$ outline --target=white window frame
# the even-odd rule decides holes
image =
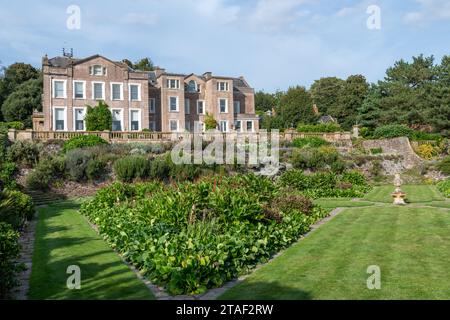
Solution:
[[[76,111],[78,110],[82,110],[84,111],[83,126],[84,130],[81,130],[82,131],[86,131],[86,123],[85,119],[87,111],[87,108],[85,107],[74,107],[73,110],[73,131],[80,131],[80,130],[77,130],[76,125]]]
[[[168,100],[169,113],[179,112],[179,97],[177,96],[170,96],[169,95]],[[170,102],[171,98],[176,98],[176,110],[171,110],[171,104]]]
[[[185,131],[191,132],[191,121],[189,120],[185,120]]]
[[[97,76],[106,76],[107,74],[107,68],[102,65],[96,64],[95,65],[91,65],[89,70],[90,75]],[[100,67],[101,69],[101,74],[95,74],[95,67]]]
[[[236,120],[235,123],[235,129],[237,132],[241,132],[243,131],[242,124],[242,120]],[[240,123],[240,127],[238,131],[236,124],[239,123]]]
[[[190,104],[190,100],[189,98],[185,98],[185,114],[189,115],[191,111]]]
[[[113,111],[119,110],[120,112],[120,118],[121,128],[122,130],[120,131],[116,131],[119,132],[123,132],[125,131],[124,122],[124,109],[122,108],[111,108],[110,110],[113,117]]]
[[[206,112],[206,104],[205,100],[200,100],[202,99],[198,100],[197,101],[197,114],[199,114],[200,116],[200,114],[204,115]],[[202,102],[203,104],[203,112],[200,113],[199,110],[199,102]]]
[[[156,121],[149,121],[149,129],[153,132],[157,131],[156,130]]]
[[[68,131],[67,116],[67,106],[53,106],[52,109],[52,117],[53,131],[61,132],[64,131]],[[55,110],[58,109],[64,109],[64,129],[62,130],[56,130],[56,116]]]
[[[123,83],[119,82],[111,82],[110,85],[110,97],[111,101],[123,101]],[[114,99],[113,96],[113,85],[119,85],[120,87],[120,98],[118,99]]]
[[[220,131],[225,133],[229,131],[228,121],[226,120],[220,120],[219,123],[219,127]],[[222,131],[222,123],[225,123],[225,131]]]
[[[149,113],[153,114],[156,113],[156,99],[154,98],[149,98]]]
[[[179,79],[171,78],[167,78],[166,81],[166,85],[168,89],[175,90],[179,90],[180,88],[180,81]],[[172,87],[171,85],[171,81],[175,81],[175,87]]]
[[[86,98],[86,81],[84,80],[73,80],[72,86],[73,90],[73,99],[78,100],[85,100]],[[82,83],[83,87],[83,97],[81,98],[75,96],[76,92],[75,89],[75,83]]]
[[[217,91],[221,92],[225,92],[229,91],[229,82],[227,81],[217,81]],[[222,84],[224,84],[223,89],[221,87]]]
[[[172,132],[179,132],[180,125],[179,124],[179,120],[175,119],[169,119],[169,131]],[[171,129],[171,125],[172,121],[175,121],[177,124],[177,129],[175,131]]]
[[[193,80],[189,80],[187,83],[187,88],[188,88],[187,92],[190,93],[196,93],[200,92],[199,87],[199,85],[195,80],[191,79]],[[195,85],[194,86],[194,91],[190,91],[189,88],[189,84],[193,81]]]
[[[129,129],[130,133],[132,131],[134,132],[143,130],[142,129],[142,114],[141,109],[135,108],[130,108],[129,111]],[[132,119],[131,117],[132,111],[138,111],[138,115],[139,119],[138,122],[139,122],[138,126],[138,130],[132,130],[132,125],[131,127]]]
[[[252,120],[246,120],[245,123],[245,128],[246,132],[254,132],[254,121]],[[248,126],[247,128],[248,123],[251,123],[252,125],[251,131],[248,131]]]
[[[105,100],[105,82],[97,81],[93,81],[92,84],[92,100],[98,101],[101,100]],[[94,91],[95,84],[102,84],[102,98],[98,99],[95,98],[95,89]]]
[[[238,100],[235,100],[233,103],[233,108],[234,114],[240,114],[241,112],[241,104],[240,102],[242,101]],[[236,108],[237,110],[236,106],[240,107],[239,108],[239,112],[235,112],[237,111]]]
[[[52,79],[52,97],[55,99],[67,99],[67,80],[65,79]],[[56,97],[55,82],[63,82],[63,97]]]
[[[224,114],[228,113],[228,99],[226,98],[218,98],[218,109],[220,110],[218,110],[220,114]],[[220,102],[221,100],[225,100],[225,110],[223,113],[221,110]]]
[[[141,101],[141,84],[139,83],[129,83],[128,86],[129,97],[129,101]],[[131,86],[137,86],[138,88],[138,99],[136,100],[132,100],[131,95]]]

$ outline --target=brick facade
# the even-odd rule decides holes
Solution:
[[[44,126],[39,130],[50,131],[85,131],[86,127],[82,120],[88,105],[95,106],[99,100],[104,100],[111,110],[116,121],[113,130],[128,131],[139,131],[146,129],[165,132],[176,131],[194,131],[194,128],[200,128],[206,114],[212,115],[225,131],[232,131],[236,129],[236,121],[240,121],[242,131],[258,131],[259,127],[258,118],[255,114],[254,91],[243,78],[216,77],[209,73],[201,75],[188,75],[167,73],[162,69],[148,72],[131,70],[125,63],[112,61],[98,54],[84,59],[76,59],[68,57],[43,58],[43,95],[42,99]],[[203,113],[197,113],[199,101],[203,106]],[[240,107],[240,111],[236,113],[234,109],[235,101]],[[131,99],[130,87],[133,87],[133,97],[138,99]],[[220,111],[220,103],[227,107]],[[190,108],[185,108],[187,102]],[[113,98],[113,85],[115,94]]]

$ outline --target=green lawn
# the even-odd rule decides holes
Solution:
[[[319,205],[326,209],[331,209],[340,207],[344,208],[357,207],[361,207],[372,206],[373,204],[372,202],[364,201],[354,201],[347,199],[328,199],[322,198],[314,201],[314,203]]]
[[[93,231],[84,218],[76,211],[79,205],[73,202],[64,202],[39,209],[39,219],[37,227],[29,296],[32,299],[151,299],[154,297],[149,290],[97,234]],[[67,278],[71,275],[65,273],[69,265],[78,265],[81,270],[81,290],[69,290],[66,285]]]
[[[437,201],[441,201],[445,200],[445,199],[436,188],[435,186],[425,185],[405,185],[400,188],[407,194],[407,201],[411,203],[415,203]],[[375,188],[363,199],[365,200],[375,202],[392,203],[392,198],[391,193],[394,191],[395,187],[391,186],[380,186]]]
[[[448,204],[433,186],[407,186],[403,188],[409,195],[410,205],[400,207],[389,204],[357,208],[347,208],[340,214],[294,246],[288,249],[280,256],[262,267],[249,276],[245,281],[224,293],[219,299],[450,299],[450,213]],[[381,268],[381,290],[368,290],[366,283],[368,278],[367,267],[375,264]],[[391,202],[389,195],[394,187],[376,187],[364,200],[378,202]],[[340,207],[350,207],[348,200],[322,199],[317,202],[327,208]]]

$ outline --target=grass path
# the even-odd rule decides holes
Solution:
[[[449,203],[431,186],[406,186],[401,188],[408,193],[409,205],[402,207],[390,205],[393,186],[376,187],[363,201],[320,199],[315,202],[327,208],[340,207],[347,208],[336,217],[287,250],[281,255],[253,273],[243,282],[224,293],[219,299],[450,299],[450,254],[448,250],[450,246],[450,216]],[[371,290],[367,289],[367,268],[372,265],[379,266],[381,271],[381,290]]]
[[[35,245],[29,295],[30,299],[152,299],[153,295],[150,291],[109,247],[91,228],[83,217],[77,211],[79,205],[73,202],[66,201],[39,209],[39,220],[37,225]],[[81,290],[69,290],[66,285],[67,278],[71,275],[66,273],[67,267],[71,265],[78,265],[81,270]]]

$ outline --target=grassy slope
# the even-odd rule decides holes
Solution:
[[[75,211],[79,206],[72,202],[66,202],[39,209],[39,219],[36,232],[36,239],[29,295],[31,299],[150,299],[154,297],[149,290],[109,247],[91,228],[83,217]],[[67,277],[66,270],[69,265],[78,265],[81,269],[81,290],[69,290],[66,285]]]
[[[449,207],[432,186],[405,186],[404,190],[409,194],[409,200],[415,204],[404,207],[388,205],[359,208],[349,208],[299,243],[285,251],[282,255],[255,272],[241,284],[224,293],[221,299],[450,299],[450,268],[450,255],[447,249],[450,245],[450,210],[422,206]],[[369,290],[366,286],[368,275],[366,271],[369,265],[378,265],[381,269],[381,290]],[[393,186],[375,188],[365,199],[377,202],[389,202]],[[348,200],[322,199],[318,203],[327,208],[351,206]]]

